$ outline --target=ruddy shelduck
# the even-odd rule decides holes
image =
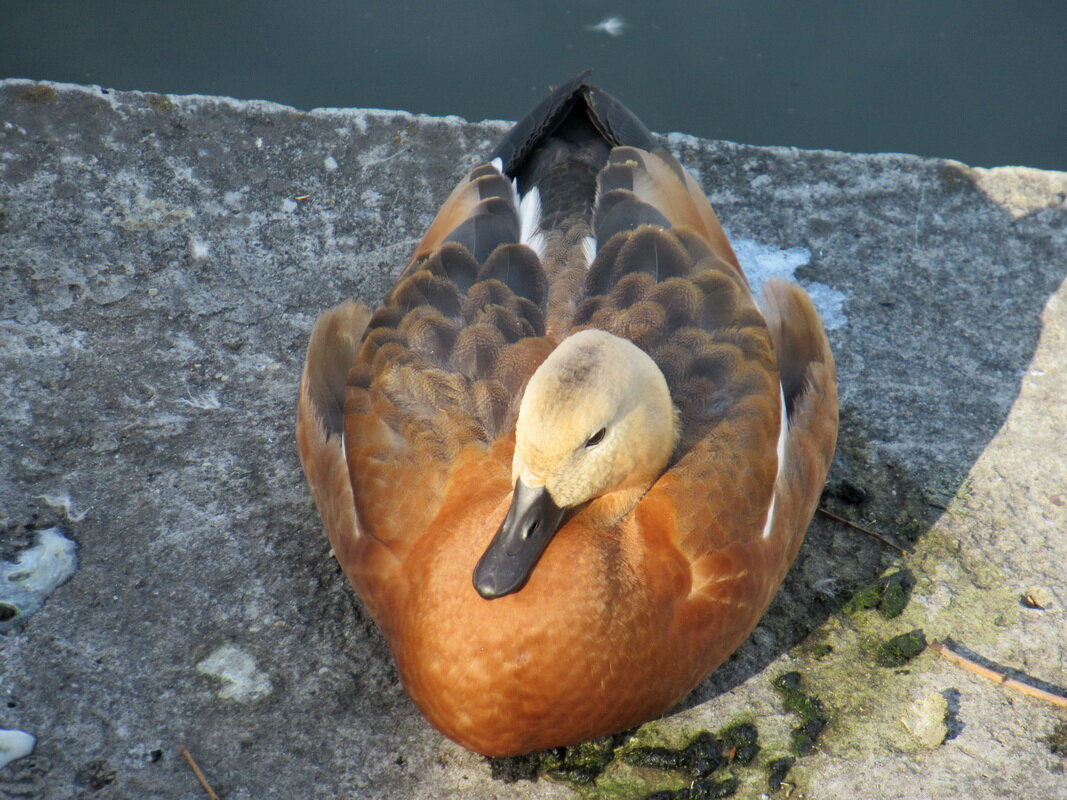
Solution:
[[[486,755],[514,755],[578,742],[633,727],[675,706],[744,641],[761,617],[794,559],[815,509],[835,447],[838,413],[834,361],[819,317],[804,290],[787,282],[769,281],[758,306],[716,215],[698,185],[625,106],[579,77],[559,87],[509,133],[488,162],[472,170],[449,196],[378,310],[349,301],[321,315],[312,333],[299,394],[297,437],[304,469],[336,557],[388,642],[405,688],[429,722],[456,742]]]

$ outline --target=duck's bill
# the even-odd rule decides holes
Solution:
[[[511,505],[504,521],[476,566],[473,576],[474,587],[484,599],[495,599],[518,591],[523,588],[559,526],[565,510],[556,505],[545,488],[530,488],[519,479],[516,484]]]

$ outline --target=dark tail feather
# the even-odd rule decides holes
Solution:
[[[531,153],[549,137],[557,137],[579,146],[590,138],[598,138],[611,147],[625,145],[650,150],[657,145],[652,135],[640,120],[621,103],[605,91],[584,82],[591,71],[586,71],[565,82],[554,90],[525,117],[517,123],[498,145],[492,157],[502,159],[504,173],[513,178],[520,177],[527,160]]]

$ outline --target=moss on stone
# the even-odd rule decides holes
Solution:
[[[826,658],[829,654],[833,652],[833,648],[832,645],[825,643],[814,644],[810,649],[810,654],[814,659],[819,660]]]
[[[758,731],[754,724],[747,722],[740,722],[727,727],[720,734],[726,753],[727,759],[732,763],[747,765],[751,763],[761,749],[758,743]]]
[[[908,594],[903,584],[899,582],[893,582],[886,585],[878,606],[879,611],[884,618],[891,619],[900,615],[903,611],[908,601]]]
[[[642,747],[634,748],[622,754],[622,759],[627,765],[682,772],[692,779],[703,779],[726,764],[723,740],[704,730],[693,738],[685,747],[677,749],[662,747]]]
[[[41,104],[50,102],[56,99],[57,95],[56,91],[50,86],[43,84],[38,84],[19,95],[19,100],[33,104]]]
[[[881,600],[882,594],[882,588],[877,581],[864,587],[855,593],[845,604],[842,608],[842,612],[848,614],[854,614],[860,611],[875,608]]]
[[[895,636],[882,644],[877,651],[876,660],[879,665],[885,667],[900,667],[921,653],[927,646],[925,635],[921,629],[916,629],[909,632]]]
[[[523,756],[507,757],[487,757],[491,778],[507,783],[515,783],[521,780],[536,781],[540,775],[542,758],[543,754],[539,752]]]
[[[800,756],[807,755],[814,752],[818,738],[830,720],[820,699],[804,693],[802,686],[802,678],[799,672],[783,673],[772,682],[772,686],[782,698],[785,709],[800,716],[801,724],[791,730],[791,745],[793,752]]]
[[[618,743],[615,737],[605,737],[564,748],[547,751],[542,762],[542,771],[551,778],[577,784],[589,784],[595,781],[614,758]]]
[[[806,718],[822,712],[822,704],[818,699],[807,695],[801,689],[802,677],[799,672],[793,671],[781,675],[774,679],[772,686],[782,698],[785,709],[798,714],[802,717]]]
[[[738,779],[731,777],[723,780],[707,779],[695,781],[689,786],[677,789],[658,790],[644,796],[643,800],[716,800],[734,795],[741,783]]]
[[[841,609],[844,613],[853,615],[861,611],[877,608],[884,619],[891,619],[900,615],[908,603],[911,588],[914,584],[914,577],[909,570],[903,569],[889,572],[856,592]]]
[[[682,756],[683,751],[664,747],[639,747],[624,753],[622,757],[623,762],[631,766],[646,767],[663,770],[680,770],[685,765]]]
[[[795,763],[795,758],[790,756],[776,759],[768,763],[767,767],[768,773],[768,779],[767,783],[769,791],[772,793],[779,791],[782,787],[785,777]]]
[[[173,111],[176,107],[166,94],[153,94],[148,96],[148,103],[151,108],[161,112],[168,112]]]
[[[695,781],[684,800],[714,800],[731,796],[736,792],[740,784],[739,780],[733,777],[729,777],[721,780],[709,779]]]
[[[818,660],[809,657],[805,662],[805,683],[819,686],[819,696],[833,711],[833,725],[822,732],[819,742],[843,757],[855,757],[877,751],[917,752],[924,748],[900,723],[901,710],[913,703],[925,684],[927,666],[916,660],[905,661],[910,670],[891,673],[878,664],[881,647],[903,630],[921,630],[926,638],[952,636],[976,646],[993,641],[1001,617],[1007,623],[1024,612],[1018,602],[1018,590],[989,559],[974,558],[958,548],[955,518],[947,514],[924,534],[914,554],[907,558],[908,582],[903,583],[909,601],[896,617],[887,620],[885,612],[895,613],[892,595],[879,611],[832,615],[812,637],[833,648],[833,657]],[[884,577],[890,577],[903,570],[895,569]]]
[[[659,792],[671,793],[686,789],[692,782],[673,772],[654,773],[638,768],[629,767],[616,760],[593,785],[572,785],[580,797],[590,800],[638,800]]]

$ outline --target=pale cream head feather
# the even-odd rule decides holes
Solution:
[[[517,421],[513,477],[531,487],[545,487],[558,507],[570,507],[619,489],[647,489],[663,472],[678,440],[677,417],[663,374],[652,359],[632,342],[600,330],[588,329],[567,337],[534,372],[523,395]]]

